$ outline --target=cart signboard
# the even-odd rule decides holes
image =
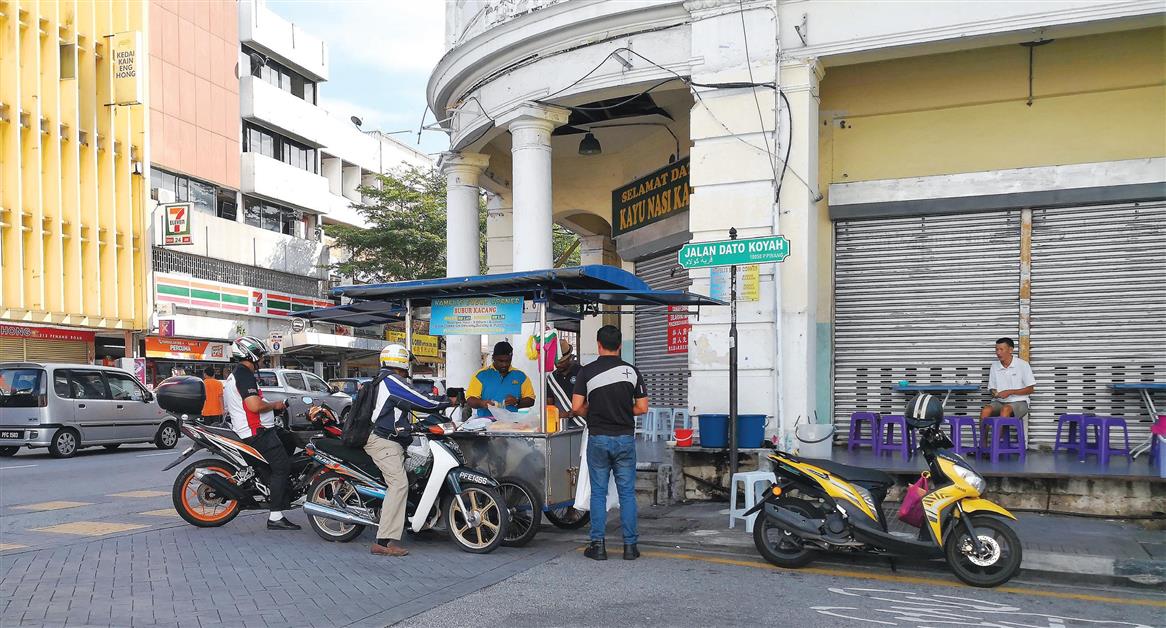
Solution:
[[[681,266],[687,269],[766,263],[781,263],[788,257],[790,250],[790,243],[783,235],[686,244],[678,253],[678,261]]]
[[[492,334],[520,334],[522,330],[523,304],[523,297],[483,297],[479,298],[433,298],[431,311],[430,334],[438,336]]]

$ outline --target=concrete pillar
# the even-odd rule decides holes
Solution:
[[[691,111],[690,228],[694,242],[727,240],[729,229],[735,227],[742,238],[773,234],[776,225],[775,170],[780,170],[780,150],[775,149],[776,100],[773,90],[695,88],[700,93]],[[744,1],[743,6],[749,41],[748,55],[741,41],[742,21],[737,5],[727,12],[722,3],[692,1],[685,4],[692,16],[692,79],[703,84],[751,80],[767,82],[776,80],[776,25],[770,2]],[[760,298],[756,302],[738,301],[738,358],[739,413],[780,417],[778,339],[780,315],[776,297],[776,264],[760,265]],[[695,414],[728,412],[729,307],[702,307],[700,317],[691,319],[689,362],[689,410]],[[692,291],[710,294],[710,270],[691,270]],[[780,431],[779,422],[771,419],[767,430],[772,434]],[[793,173],[786,173],[786,185],[794,181]],[[794,254],[803,254],[795,243]]]
[[[513,267],[513,209],[511,196],[507,194],[491,194],[487,196],[486,256],[487,274],[499,274],[512,272]],[[488,336],[485,344],[486,352],[492,350],[493,345],[499,341],[510,339],[506,336],[497,334]]]
[[[782,63],[779,83],[789,102],[791,116],[779,116],[784,121],[792,118],[792,127],[782,128],[781,151],[790,146],[789,170],[798,173],[799,177],[787,176],[782,186],[780,200],[781,232],[791,241],[791,256],[780,266],[781,274],[780,397],[782,405],[782,438],[787,447],[792,446],[795,421],[800,416],[813,420],[818,394],[817,370],[818,354],[817,307],[821,285],[818,266],[819,217],[817,184],[818,178],[818,132],[819,86],[824,70],[816,60]],[[818,416],[819,420],[828,421],[829,417]]]
[[[479,275],[479,177],[488,163],[488,156],[470,153],[446,153],[441,160],[441,166],[447,178],[447,277]],[[447,382],[449,386],[464,387],[478,367],[481,341],[481,335],[447,336]]]
[[[552,218],[552,171],[551,134],[554,128],[567,122],[570,111],[563,108],[526,103],[497,118],[497,124],[506,125],[512,135],[513,237],[513,271],[523,271],[547,269],[553,267]],[[542,333],[534,322],[523,325],[523,335],[511,342],[515,346],[514,366],[535,380],[536,408],[541,404],[544,391],[537,381],[538,367],[535,362],[526,358],[525,349],[528,337]]]
[[[589,363],[598,357],[596,335],[600,327],[607,324],[620,326],[621,322],[619,314],[607,314],[599,316],[587,316],[580,323],[579,345],[577,349],[581,364]],[[617,266],[622,265],[611,238],[605,235],[580,236],[580,261],[581,265],[603,264]],[[625,334],[625,345],[631,347],[634,340]],[[628,327],[634,326],[634,316],[627,318]]]

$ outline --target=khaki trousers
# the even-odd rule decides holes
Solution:
[[[377,538],[399,541],[402,536],[405,520],[408,482],[404,467],[404,449],[399,443],[379,437],[375,434],[370,434],[369,439],[364,448],[380,470],[386,483],[386,495],[381,507]]]

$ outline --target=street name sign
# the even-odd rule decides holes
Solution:
[[[783,235],[753,238],[695,243],[686,244],[678,253],[679,265],[687,269],[766,263],[780,263],[788,257],[790,249],[790,243]]]

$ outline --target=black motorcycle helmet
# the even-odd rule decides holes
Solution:
[[[909,401],[905,414],[905,419],[909,426],[915,429],[921,429],[937,427],[943,422],[943,408],[942,401],[934,395],[923,393],[917,395]]]

